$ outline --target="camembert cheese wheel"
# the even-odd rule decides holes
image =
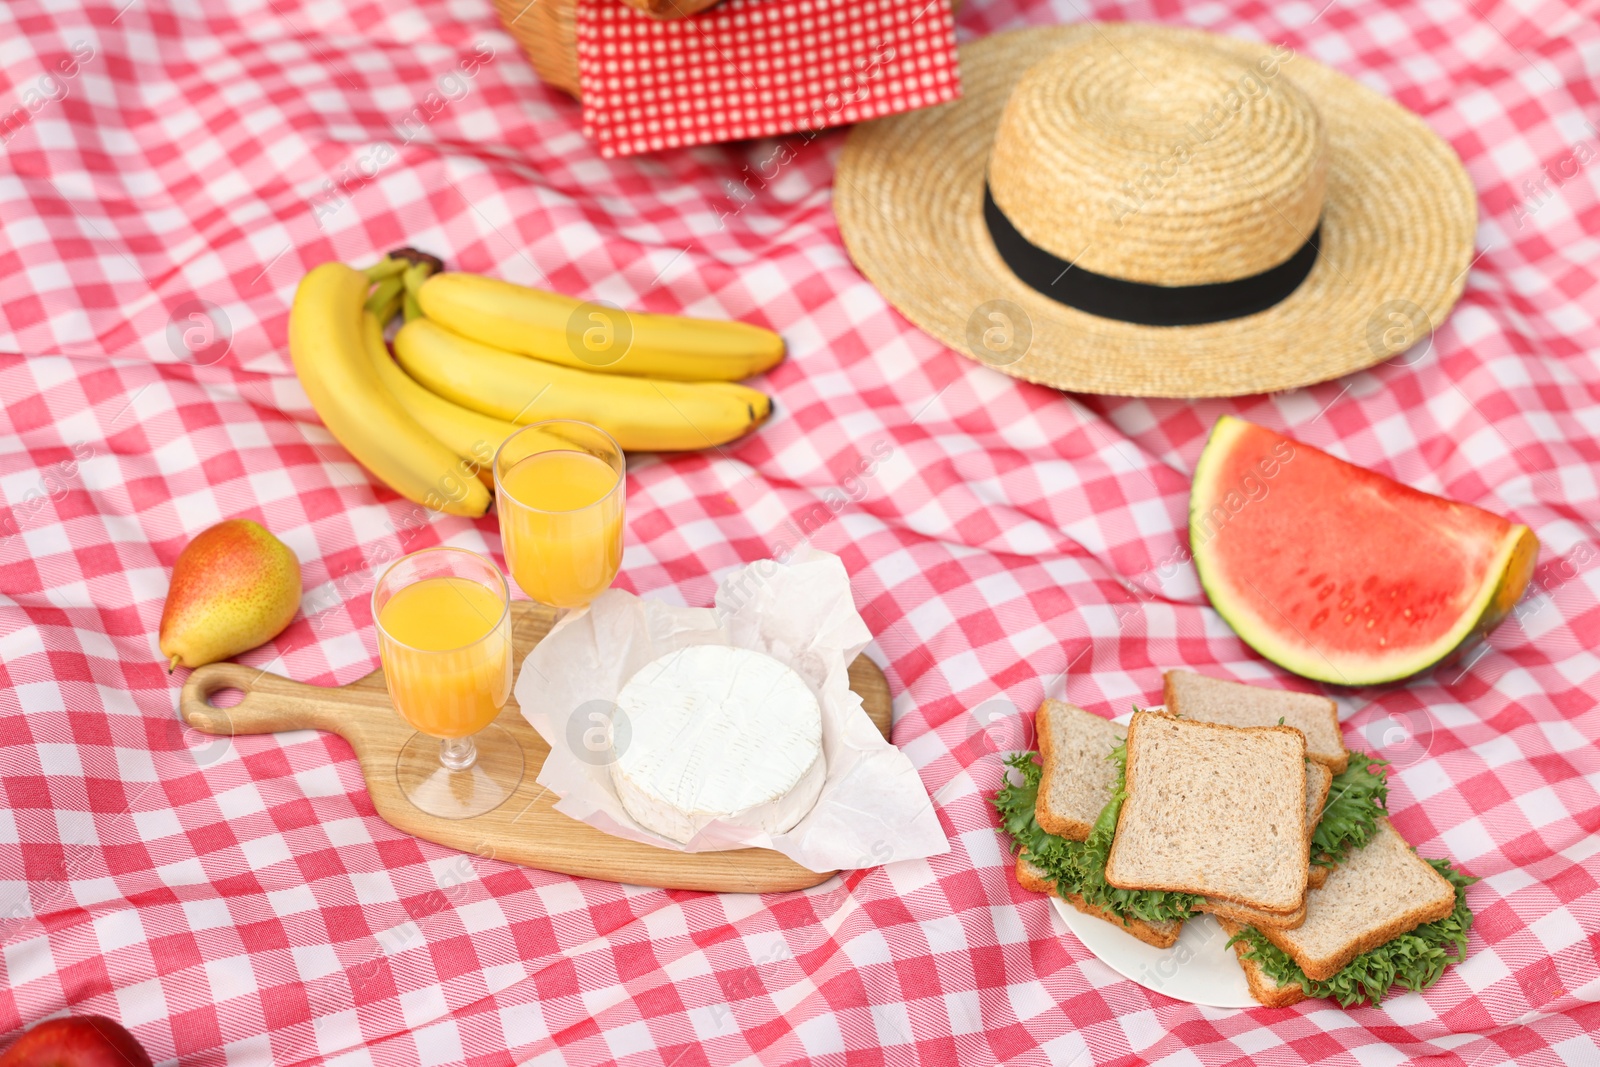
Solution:
[[[721,645],[696,645],[665,655],[642,668],[626,683],[617,699],[618,719],[626,718],[627,729],[615,729],[611,777],[625,809],[640,826],[674,841],[685,844],[714,819],[779,834],[792,828],[812,809],[825,779],[820,704],[808,685],[797,673],[774,658],[752,650]]]

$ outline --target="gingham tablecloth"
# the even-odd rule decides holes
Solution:
[[[1599,35],[1591,5],[1494,0],[1100,3],[1097,17],[1159,19],[1285,43],[1395,96],[1456,146],[1483,198],[1478,258],[1459,309],[1425,346],[1367,373],[1285,395],[1199,403],[1084,399],[1018,383],[930,341],[885,305],[845,258],[828,194],[839,134],[603,162],[581,135],[579,106],[539,84],[483,0],[56,2],[0,5],[0,494],[0,969],[0,1035],[66,1010],[118,1016],[160,1060],[196,1064],[897,1064],[1596,1063],[1600,854],[1599,573],[1600,351]],[[719,575],[802,539],[843,556],[897,698],[894,738],[919,768],[953,845],[935,860],[891,862],[789,896],[711,896],[571,879],[462,855],[404,836],[376,818],[347,745],[318,732],[215,740],[182,729],[154,639],[170,566],[187,538],[226,515],[259,519],[294,547],[304,567],[303,615],[275,642],[243,659],[308,682],[347,683],[377,666],[367,595],[376,561],[441,541],[500,553],[495,521],[440,517],[421,529],[322,429],[288,367],[285,316],[299,275],[329,257],[360,263],[409,242],[463,267],[638,308],[750,319],[783,332],[793,355],[765,381],[780,414],[752,438],[712,453],[640,460],[631,472],[623,588],[675,602],[707,604]],[[1029,713],[1046,693],[1110,714],[1158,693],[1160,668],[1179,665],[1284,685],[1207,607],[1183,552],[1188,475],[1211,422],[1234,411],[1413,484],[1516,516],[1544,542],[1535,589],[1479,656],[1401,687],[1338,693],[1348,743],[1390,756],[1395,823],[1427,855],[1450,855],[1477,876],[1471,958],[1430,991],[1347,1012],[1320,1001],[1281,1011],[1197,1010],[1119,979],[1058,926],[1045,899],[1018,890],[989,806],[1003,750],[1030,744]],[[968,0],[957,19],[962,35],[1086,17],[1077,1]]]

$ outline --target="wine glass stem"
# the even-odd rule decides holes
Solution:
[[[440,740],[440,762],[448,770],[457,772],[467,770],[473,766],[477,757],[476,747],[471,736],[456,738],[445,738]]]

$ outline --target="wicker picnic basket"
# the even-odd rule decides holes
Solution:
[[[548,83],[576,97],[580,96],[576,33],[576,0],[495,0],[496,7],[506,28],[524,49],[539,76]],[[654,17],[663,19],[688,17],[713,6],[718,0],[621,0],[629,5]]]

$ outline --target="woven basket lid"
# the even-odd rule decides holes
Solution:
[[[1013,376],[1074,391],[1169,397],[1223,396],[1286,389],[1332,378],[1390,358],[1429,334],[1459,297],[1471,259],[1477,208],[1472,186],[1453,151],[1410,112],[1346,77],[1287,50],[1183,29],[1133,24],[1086,24],[1002,33],[961,48],[962,100],[863,124],[852,131],[838,165],[834,205],[846,246],[860,269],[906,317],[947,344]],[[1155,320],[1186,295],[1208,301],[1218,289],[1272,285],[1264,309],[1183,326],[1137,322],[1148,302]],[[1109,279],[1122,303],[1096,304],[1094,286]]]

